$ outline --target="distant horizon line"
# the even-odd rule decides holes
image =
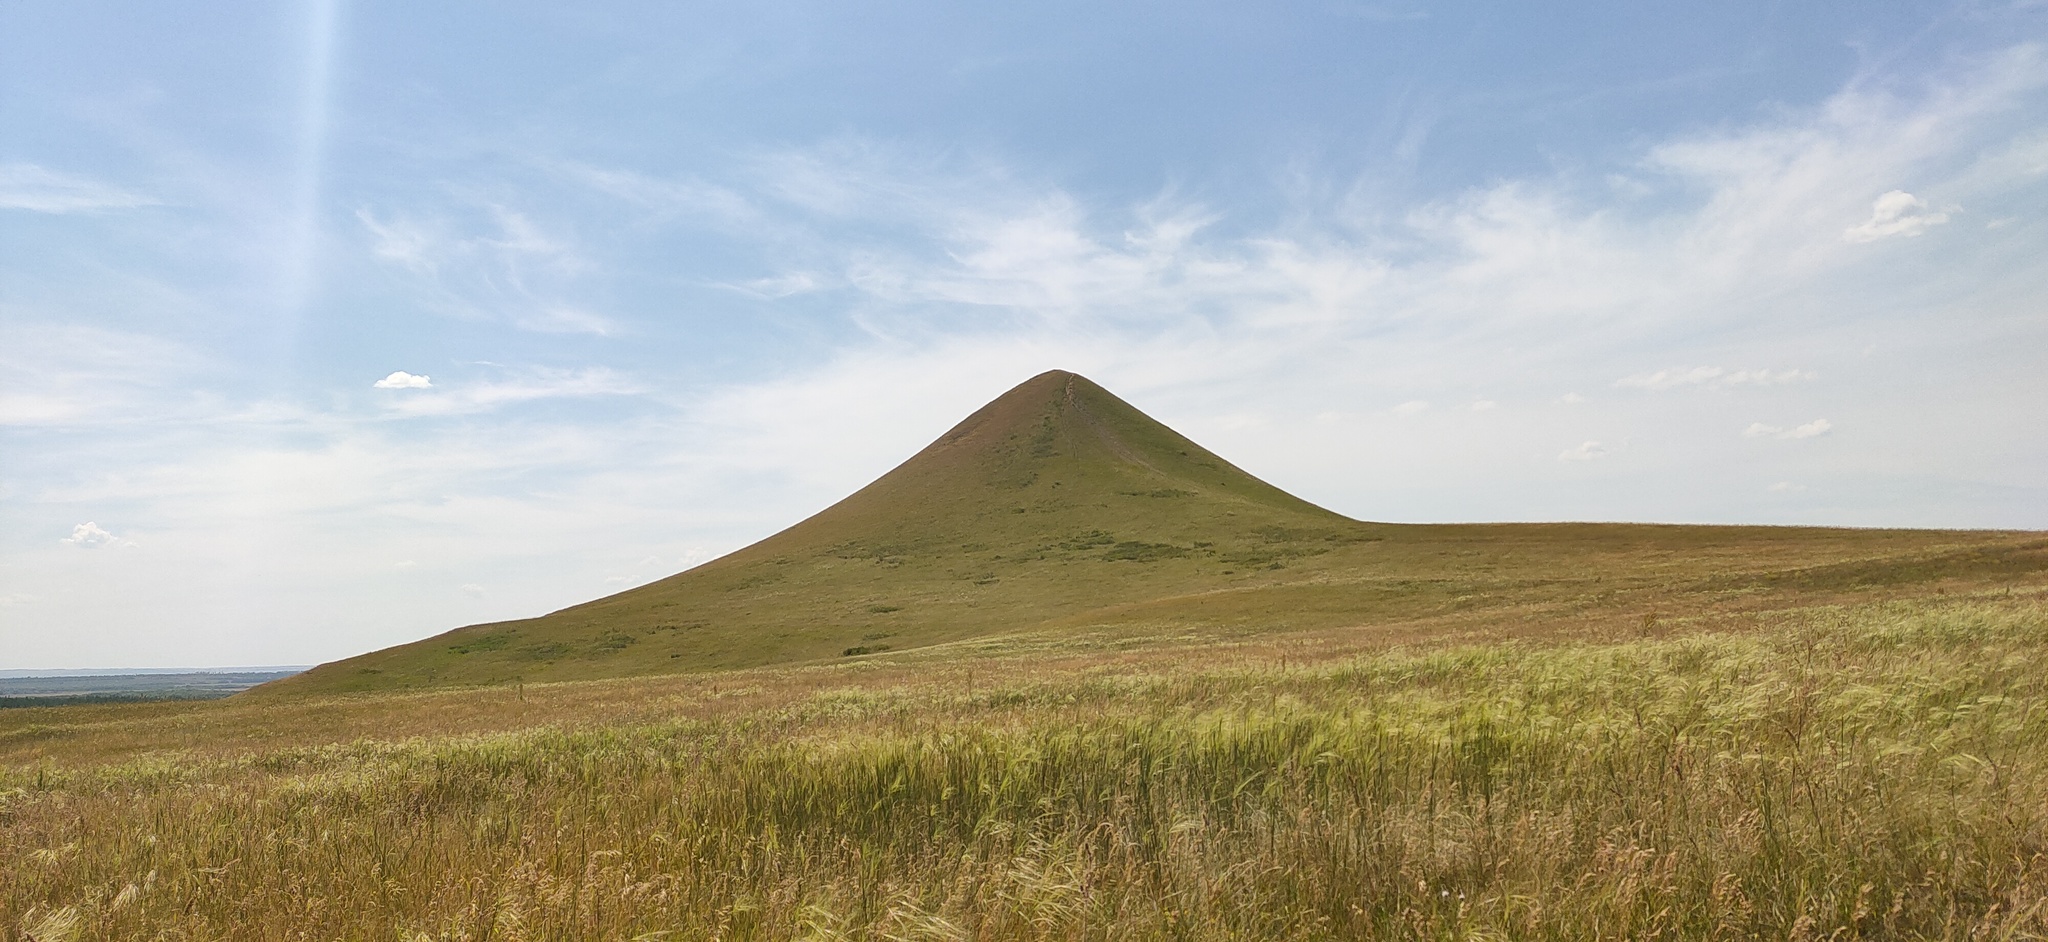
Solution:
[[[0,669],[0,679],[14,679],[35,678],[199,674],[272,673],[300,673],[319,665],[311,664],[269,665],[212,667],[146,668],[57,668],[35,669]]]

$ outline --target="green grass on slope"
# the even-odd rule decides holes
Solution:
[[[1479,609],[1565,613],[1590,606],[1697,607],[1748,595],[1842,589],[1862,570],[1833,573],[1827,566],[1885,567],[1939,553],[2011,552],[2027,535],[1610,525],[1408,526],[1360,523],[1300,501],[1231,465],[1082,377],[1056,372],[1038,376],[985,407],[888,475],[823,512],[758,544],[660,582],[535,619],[478,626],[325,666],[258,695],[576,679],[717,670],[865,655],[1003,634],[1081,630],[1141,633],[1160,623],[1232,631],[1365,625]],[[2039,546],[2005,562],[2027,573],[2048,568],[2048,555]],[[1986,563],[1965,559],[1949,568],[1981,576]]]
[[[2012,597],[1874,604],[1777,614],[1760,631],[1592,644],[1505,644],[1396,652],[1308,665],[1223,664],[1201,648],[1143,671],[1085,671],[974,687],[931,681],[829,688],[764,709],[647,723],[277,748],[205,758],[162,755],[111,765],[0,765],[0,926],[31,938],[384,939],[1314,940],[1337,939],[2038,939],[2048,932],[2048,610],[2037,592]]]

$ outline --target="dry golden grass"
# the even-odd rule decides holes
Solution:
[[[0,726],[0,933],[35,939],[609,939],[2042,938],[2048,916],[2048,592],[2024,586],[1766,612],[1609,621],[1517,637],[1513,626],[1464,625],[1462,638],[1344,632],[1121,650],[1116,639],[1025,639],[827,667],[300,702],[254,701],[6,712]]]

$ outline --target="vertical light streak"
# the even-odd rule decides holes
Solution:
[[[325,154],[329,129],[334,66],[338,41],[341,0],[308,0],[303,72],[288,236],[283,256],[281,302],[286,323],[287,344],[296,339],[297,329],[318,282]]]

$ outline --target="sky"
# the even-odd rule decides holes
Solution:
[[[0,5],[0,669],[208,666],[321,662],[483,621],[535,615],[657,579],[764,537],[852,492],[1009,387],[1047,368],[1076,370],[1273,484],[1347,515],[1384,522],[1574,520],[2048,529],[2048,2],[1732,2],[740,3],[8,0]]]

